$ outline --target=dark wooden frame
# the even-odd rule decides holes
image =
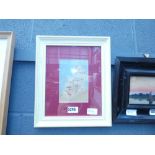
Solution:
[[[124,57],[118,57],[116,58],[115,67],[115,74],[113,84],[113,122],[124,123],[132,122],[137,123],[155,123],[155,116],[151,115],[149,115],[149,110],[151,109],[155,109],[155,105],[133,104],[129,104],[129,95],[130,81],[130,77],[133,76],[151,76],[155,77],[155,58],[134,58],[128,57],[130,58]],[[126,110],[128,109],[137,109],[137,116],[132,116],[126,115]]]

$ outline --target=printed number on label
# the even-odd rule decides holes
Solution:
[[[67,110],[68,113],[78,113],[78,107],[68,107]]]

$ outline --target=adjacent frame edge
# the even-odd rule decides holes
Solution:
[[[121,74],[121,67],[125,65],[123,65],[124,63],[127,67],[130,63],[130,67],[132,66],[133,68],[125,68],[127,69],[123,71],[125,71],[130,69],[133,70],[130,74],[135,75],[139,75],[139,74],[143,75],[144,74],[149,76],[151,74],[155,74],[151,72],[150,71],[152,70],[149,70],[149,72],[146,71],[146,68],[149,68],[149,63],[150,64],[152,65],[150,67],[155,66],[155,58],[151,58],[135,57],[117,57],[115,63],[115,75],[113,85],[113,95],[112,100],[113,104],[113,108],[112,112],[113,116],[113,122],[116,123],[155,123],[155,117],[153,116],[133,116],[128,116],[121,114],[118,113],[120,107],[122,103],[118,100],[120,97],[119,93],[120,89],[121,80],[123,80]],[[139,67],[135,69],[139,71],[139,72],[134,71],[134,64]],[[141,68],[140,68],[140,64],[141,64],[145,65]],[[124,105],[127,104],[126,102],[122,104]],[[133,105],[136,107],[137,107],[137,105]],[[125,88],[123,85],[122,88]],[[129,79],[127,79],[128,81],[129,83]],[[128,92],[125,93],[128,94]],[[122,72],[124,73],[126,72]],[[149,108],[148,106],[147,108]]]
[[[9,99],[10,90],[11,82],[12,71],[13,61],[14,52],[15,44],[15,36],[14,32],[10,32],[12,31],[8,32],[0,32],[0,38],[3,39],[7,39],[7,45],[5,61],[5,68],[3,76],[2,87],[2,91],[0,100],[1,104],[0,113],[0,134],[6,134],[7,117],[8,113]]]

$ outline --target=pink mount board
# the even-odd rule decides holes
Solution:
[[[46,77],[45,108],[45,116],[91,116],[95,114],[88,113],[88,109],[91,108],[96,109],[97,111],[95,115],[97,116],[101,116],[102,115],[102,111],[101,82],[101,47],[93,46],[47,46],[46,49]],[[88,64],[88,76],[87,74],[88,84],[87,83],[88,88],[87,90],[88,92],[88,101],[82,102],[82,100],[79,102],[69,102],[61,103],[60,100],[60,85],[59,87],[60,81],[60,61],[63,60],[68,60],[68,64],[69,64],[71,59],[71,61],[78,60],[87,60]],[[78,112],[74,113],[68,113],[67,109],[69,108],[67,107],[78,107]],[[67,69],[69,68],[67,66],[66,68],[66,74],[68,73]]]

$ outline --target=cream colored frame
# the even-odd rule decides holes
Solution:
[[[0,91],[0,134],[5,134],[6,132],[7,117],[8,111],[9,98],[10,88],[11,79],[12,71],[13,57],[14,53],[15,37],[14,33],[12,32],[0,32],[0,44],[1,48],[3,45],[2,51],[0,51],[0,54],[4,56],[0,57],[1,64],[0,77],[0,84],[1,82]],[[3,43],[4,41],[4,45]]]
[[[35,81],[35,100],[34,121],[34,127],[93,127],[110,126],[112,125],[111,114],[111,60],[110,37],[84,36],[37,36],[36,39],[36,60]],[[60,46],[100,46],[101,48],[101,57],[102,79],[102,93],[102,106],[104,113],[100,116],[88,116],[90,117],[84,116],[76,116],[72,117],[66,116],[68,117],[62,116],[49,116],[45,116],[45,84],[46,62],[46,47],[47,45]]]

